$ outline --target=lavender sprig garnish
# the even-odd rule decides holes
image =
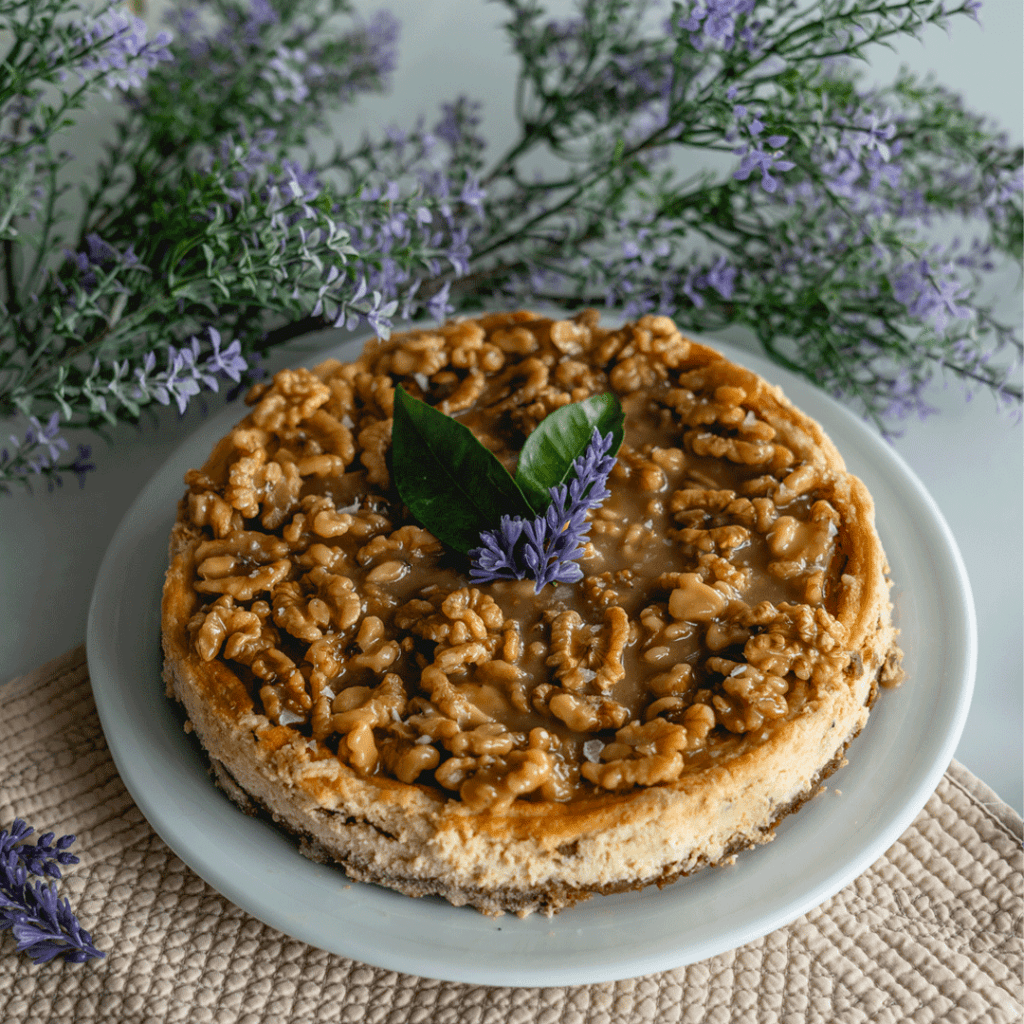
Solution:
[[[595,427],[585,452],[573,462],[571,482],[550,487],[551,504],[544,513],[531,519],[504,515],[498,528],[480,533],[481,546],[470,551],[472,580],[479,583],[503,579],[535,579],[537,594],[550,582],[574,583],[583,578],[583,572],[577,561],[585,554],[585,543],[589,530],[587,512],[600,506],[610,494],[605,482],[616,460],[609,452],[614,439],[611,433],[603,435]]]
[[[93,945],[91,934],[81,927],[67,900],[59,898],[53,879],[61,879],[61,867],[78,863],[78,858],[67,850],[76,838],[72,834],[55,839],[54,833],[44,833],[33,845],[26,841],[35,831],[21,819],[16,819],[9,830],[0,831],[0,931],[10,929],[17,941],[17,950],[28,954],[35,963],[41,964],[61,956],[65,961],[78,963],[106,956]]]

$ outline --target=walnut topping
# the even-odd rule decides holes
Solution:
[[[251,415],[220,444],[205,468],[189,472],[183,517],[198,537],[193,550],[196,609],[187,626],[198,659],[230,662],[266,718],[307,738],[335,767],[430,788],[475,810],[672,783],[712,762],[730,742],[759,742],[858,662],[837,609],[845,589],[842,496],[829,466],[767,416],[762,382],[685,339],[666,317],[649,316],[617,330],[602,330],[594,313],[565,320],[498,314],[373,342],[355,363],[327,362],[313,370],[283,371],[250,392]],[[610,389],[622,394],[628,432],[610,479],[612,497],[594,513],[580,584],[534,593],[530,581],[469,586],[463,564],[412,519],[392,488],[389,469],[394,392],[399,383],[467,425],[512,471],[527,435],[554,409]],[[875,666],[884,684],[899,677],[898,660]]]

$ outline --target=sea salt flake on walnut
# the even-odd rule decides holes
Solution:
[[[732,733],[754,732],[767,722],[785,717],[789,709],[785,696],[789,690],[789,685],[785,678],[774,674],[762,672],[752,665],[734,662],[726,658],[712,657],[707,660],[707,668],[724,676],[721,686],[726,696],[715,695],[713,701],[719,721]]]
[[[320,599],[327,605],[331,613],[331,624],[339,631],[344,632],[357,622],[363,611],[362,601],[351,578],[333,573],[322,567],[315,567],[304,578],[315,588]]]
[[[407,376],[421,374],[430,377],[447,365],[449,357],[441,335],[433,332],[425,332],[408,335],[399,347],[395,348],[385,359],[389,359],[389,367],[391,372]],[[382,362],[381,369],[387,372],[385,368],[388,364]]]
[[[491,716],[481,709],[471,701],[453,685],[448,676],[438,665],[434,664],[425,667],[421,674],[421,688],[430,695],[430,699],[444,715],[453,720],[462,728],[493,720]]]
[[[471,730],[458,732],[444,741],[447,748],[456,756],[471,755],[475,757],[488,756],[504,756],[511,752],[517,741],[517,737],[502,723],[495,721],[482,723]]]
[[[586,325],[570,320],[557,320],[550,325],[549,334],[551,342],[558,351],[566,355],[577,355],[584,351],[585,346],[590,338],[590,332]]]
[[[274,622],[296,638],[311,643],[321,638],[324,630],[330,623],[331,609],[322,599],[304,593],[299,583],[294,581],[285,581],[276,588],[272,597]]]
[[[534,747],[521,751],[514,751],[504,758],[496,759],[495,763],[469,775],[459,788],[460,799],[471,811],[480,811],[488,807],[507,807],[518,797],[539,789],[550,779],[552,772],[552,758],[546,751]]]
[[[226,537],[202,542],[196,547],[196,560],[200,563],[212,557],[230,556],[253,563],[265,564],[287,558],[290,546],[279,538],[256,531],[236,530]]]
[[[270,388],[260,396],[251,415],[254,423],[265,430],[278,431],[284,426],[295,427],[308,418],[331,397],[330,388],[311,371],[301,367],[294,369],[284,369],[275,374]]]
[[[262,525],[269,530],[279,526],[297,505],[302,482],[297,466],[291,461],[269,461],[265,450],[261,449],[235,461],[229,469],[229,482],[224,493],[226,500],[246,518],[254,518],[259,515],[262,507]]]
[[[444,414],[449,415],[470,408],[484,391],[486,379],[483,373],[473,367],[466,378],[462,380],[453,392],[437,404],[437,409]]]
[[[356,567],[354,562],[346,551],[342,548],[318,543],[313,543],[303,552],[294,556],[295,563],[306,570],[310,570],[321,567],[334,574],[345,576],[354,571]]]
[[[452,790],[458,790],[477,766],[477,759],[473,757],[450,757],[441,763],[436,769],[434,775],[436,781],[445,788]]]
[[[534,352],[539,346],[539,341],[533,332],[522,326],[517,326],[510,329],[499,329],[490,334],[490,342],[500,349],[504,353],[522,356]]]
[[[624,357],[614,366],[609,375],[609,381],[613,389],[620,394],[627,394],[651,387],[659,378],[667,375],[663,364],[655,364],[644,354],[635,354]]]
[[[608,790],[619,791],[638,786],[649,786],[679,780],[684,764],[682,753],[667,754],[653,754],[647,757],[632,759],[619,759],[597,764],[587,762],[581,766],[581,775],[589,781]]]
[[[474,665],[490,660],[492,652],[487,646],[479,641],[472,640],[449,647],[443,647],[436,652],[434,665],[447,675],[455,673],[460,674],[465,673],[469,665]]]
[[[192,492],[188,493],[188,515],[191,522],[198,527],[210,526],[215,538],[224,538],[243,527],[242,515],[218,494],[212,491],[206,491],[201,493]]]
[[[820,483],[821,468],[812,463],[805,463],[792,471],[785,477],[775,492],[773,497],[776,505],[785,505],[810,491]]]
[[[389,725],[395,715],[400,717],[405,710],[407,698],[401,678],[393,673],[388,673],[374,689],[370,690],[359,704],[334,713],[331,719],[332,730],[344,735],[344,750],[351,765],[361,771],[370,773],[377,765],[378,753],[373,730]],[[344,707],[341,698],[345,691],[334,702],[334,707]]]
[[[827,519],[816,522],[804,522],[791,516],[780,516],[766,536],[770,551],[778,559],[797,562],[804,565],[818,564],[830,550],[832,540],[836,534],[835,526]]]
[[[259,498],[256,474],[267,461],[266,449],[259,449],[234,461],[229,469],[228,484],[224,492],[225,500],[246,518],[255,518],[259,512]]]
[[[750,531],[739,525],[730,525],[707,528],[684,528],[674,531],[670,531],[670,535],[684,544],[690,545],[701,552],[709,553],[724,552],[727,556],[731,551],[745,546],[750,540]]]
[[[350,658],[349,665],[359,668],[366,668],[378,674],[391,667],[401,656],[401,649],[398,641],[386,638],[384,624],[380,618],[368,615],[362,621],[356,639],[356,643],[360,650]]]
[[[594,673],[585,674],[586,666],[586,654],[596,638],[594,629],[585,625],[581,615],[574,610],[566,610],[557,615],[551,625],[551,652],[545,663],[554,670],[554,675],[563,687],[570,690],[578,689],[594,677]]]
[[[604,696],[586,694],[582,695],[563,691],[549,696],[547,706],[549,713],[563,722],[574,732],[586,733],[621,727],[629,719],[630,711],[624,705]]]
[[[691,737],[686,726],[658,717],[642,724],[634,722],[616,731],[614,743],[606,745],[601,754],[602,763],[584,763],[581,768],[581,774],[590,781],[606,789],[619,790],[636,785],[648,786],[679,779],[684,763],[683,753],[691,746]]]
[[[382,761],[390,772],[400,781],[406,784],[412,784],[424,772],[434,770],[440,762],[440,753],[433,745],[402,742],[389,738],[379,744],[379,753]]]

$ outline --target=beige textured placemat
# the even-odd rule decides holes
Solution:
[[[0,935],[0,1018],[7,1024],[152,1024],[253,1024],[355,1022],[370,1024],[675,1024],[899,1024],[1014,1023],[1024,1019],[1021,928],[1023,919],[1021,819],[989,789],[955,761],[913,825],[887,854],[833,899],[789,926],[729,953],[693,965],[629,981],[565,988],[494,988],[433,981],[373,968],[294,941],[236,908],[189,870],[155,835],[127,793],[110,758],[94,706],[82,647],[0,689],[0,828],[19,815],[41,830],[77,834],[80,861],[60,884],[107,959],[77,966],[57,961],[38,968],[16,951],[10,933]]]

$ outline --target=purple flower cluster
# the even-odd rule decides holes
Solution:
[[[81,927],[67,900],[59,898],[55,883],[38,879],[60,879],[60,867],[78,863],[78,858],[67,851],[76,838],[69,834],[55,841],[52,833],[45,834],[33,845],[25,842],[34,830],[18,818],[8,830],[0,831],[0,931],[11,930],[17,942],[17,950],[28,954],[36,964],[41,964],[59,957],[68,962],[81,962],[106,956],[93,943],[90,934]]]
[[[922,420],[939,412],[925,400],[925,392],[931,375],[914,374],[908,367],[903,367],[890,377],[886,378],[880,375],[876,378],[875,385],[879,392],[879,403],[881,407],[881,416],[885,421],[892,422],[902,421],[914,416]],[[889,431],[887,436],[891,438],[895,436],[894,431]]]
[[[372,80],[385,86],[396,66],[399,23],[395,17],[382,9],[341,38],[340,50],[344,58],[339,61],[339,47],[325,49],[302,19],[284,24],[278,11],[266,0],[221,3],[201,0],[172,9],[168,19],[182,48],[182,55],[202,66],[203,71],[223,83],[224,91],[229,92],[240,68],[253,64],[254,58],[268,59],[258,74],[268,85],[274,104],[301,104],[320,88],[335,92],[333,99],[347,101]],[[270,120],[281,121],[285,112],[268,105],[266,112]]]
[[[284,107],[305,102],[318,86],[329,86],[332,73],[330,57],[313,47],[282,42],[275,47],[272,57],[259,75],[270,85],[273,102]],[[378,11],[352,34],[353,40],[358,40],[364,51],[356,69],[363,74],[369,74],[386,84],[397,63],[398,21],[388,11]],[[258,33],[262,26],[276,23],[277,15],[264,0],[259,0],[241,25],[244,41],[251,46],[259,45]],[[342,99],[351,99],[358,90],[360,75],[354,74],[335,83]],[[272,120],[282,120],[286,115],[286,111],[268,107]],[[230,44],[230,39],[222,32],[220,41]]]
[[[709,288],[713,289],[723,298],[727,300],[731,298],[734,292],[737,270],[724,255],[718,257],[712,265],[704,271],[696,267],[691,268],[683,282],[681,290],[691,301],[697,309],[703,308],[705,300],[699,293]]]
[[[93,232],[86,236],[86,251],[74,252],[65,249],[65,256],[80,285],[88,292],[94,291],[98,283],[97,271],[105,272],[120,266],[134,268],[140,265],[132,244],[122,253]]]
[[[784,159],[781,150],[788,140],[787,135],[773,134],[761,139],[765,126],[758,115],[750,111],[745,105],[737,104],[733,110],[737,126],[725,137],[730,138],[741,132],[746,132],[751,139],[733,150],[741,159],[740,165],[733,176],[736,180],[747,180],[754,171],[760,171],[762,189],[773,194],[778,188],[778,182],[769,172],[773,170],[780,172],[791,170],[796,166],[792,161]],[[735,93],[730,90],[730,99]]]
[[[243,131],[237,140],[229,135],[221,138],[215,152],[201,155],[199,162],[201,171],[208,175],[220,170],[227,174],[230,182],[224,190],[226,197],[236,203],[242,203],[258,185],[258,177],[275,159],[276,153],[274,148],[277,132],[273,129],[262,129],[251,138]],[[286,174],[289,167],[298,165],[286,160],[283,165]],[[211,211],[211,217],[215,216],[216,211]],[[269,181],[268,187],[272,187],[274,183]]]
[[[710,264],[691,262],[681,267],[674,264],[672,247],[666,239],[646,239],[644,228],[637,230],[636,241],[627,241],[622,248],[626,261],[608,262],[604,271],[607,281],[604,291],[605,304],[610,308],[621,308],[627,317],[636,317],[651,313],[675,316],[684,298],[696,309],[703,309],[706,303],[705,293],[710,289],[728,301],[734,294],[738,268],[721,254]]]
[[[741,16],[751,14],[755,7],[755,0],[695,0],[686,14],[678,19],[678,28],[691,33],[690,42],[696,50],[703,51],[711,42],[726,50],[731,50],[737,41],[737,21]],[[747,25],[738,33],[739,39],[752,50],[755,44],[754,32],[758,26]]]
[[[9,445],[0,449],[0,492],[6,493],[8,481],[17,479],[24,483],[34,476],[47,475],[50,486],[61,483],[60,470],[74,473],[82,485],[87,473],[95,468],[88,460],[91,453],[89,446],[80,444],[77,459],[65,466],[60,465],[61,456],[68,450],[68,442],[60,433],[60,414],[54,410],[45,426],[34,416],[28,417],[30,424],[22,439],[13,434],[8,437]]]
[[[925,257],[908,262],[896,268],[890,279],[893,293],[899,302],[905,306],[910,314],[921,321],[931,321],[937,332],[944,333],[952,319],[970,319],[975,312],[968,306],[962,304],[962,300],[969,297],[970,291],[955,276],[955,265],[951,262],[934,265]]]
[[[82,54],[77,63],[77,73],[82,82],[93,76],[101,78],[108,88],[126,90],[140,85],[150,70],[162,62],[172,60],[169,48],[171,35],[162,31],[151,42],[146,39],[146,23],[140,18],[129,15],[111,3],[89,20],[80,23],[73,47]],[[51,54],[51,62],[75,55],[67,53],[67,46],[61,46]]]
[[[135,369],[131,398],[137,403],[154,400],[163,405],[169,405],[172,400],[176,402],[179,413],[183,414],[191,398],[205,388],[216,392],[219,388],[219,380],[225,377],[237,383],[248,366],[238,340],[233,341],[225,350],[221,351],[221,336],[215,328],[209,326],[210,349],[205,353],[198,339],[193,336],[180,350],[169,344],[166,355],[167,369],[156,372],[156,352],[150,351],[146,356],[141,367]],[[114,363],[115,381],[110,384],[110,390],[116,393],[116,385],[126,374],[128,364],[126,360],[123,364]]]
[[[338,226],[348,233],[354,249],[369,256],[350,260],[357,292],[346,304],[354,308],[365,294],[374,298],[370,311],[360,311],[372,328],[380,333],[379,322],[387,326],[395,313],[408,320],[423,308],[436,320],[444,320],[454,309],[449,296],[453,280],[469,274],[474,234],[481,229],[486,192],[475,173],[464,168],[485,145],[475,130],[479,122],[479,105],[463,98],[443,107],[441,118],[431,131],[421,126],[411,132],[390,128],[384,144],[374,153],[375,167],[356,201],[347,201],[338,212]],[[398,253],[420,253],[418,268]],[[431,278],[435,283],[430,292],[420,293],[422,279]],[[343,320],[351,328],[359,318],[349,314]]]
[[[519,517],[503,516],[498,529],[481,532],[481,546],[468,552],[471,559],[470,578],[476,582],[532,578],[536,581],[535,593],[551,582],[576,583],[584,576],[578,562],[585,552],[584,542],[589,531],[587,512],[598,507],[610,494],[605,482],[615,463],[615,457],[608,454],[614,438],[611,433],[602,436],[596,427],[587,448],[572,464],[570,483],[550,488],[551,504],[544,513],[528,520]]]
[[[212,7],[206,0],[193,4],[183,4],[170,9],[167,19],[177,39],[184,42],[190,57],[208,59],[214,46],[226,47],[235,58],[243,59],[245,49],[259,47],[264,29],[279,23],[280,18],[268,0],[250,0],[244,12],[236,8],[226,7],[224,11],[224,23],[214,31],[206,26],[206,16]]]
[[[882,186],[890,190],[897,190],[902,176],[902,168],[892,161],[902,153],[903,143],[895,138],[898,128],[891,111],[879,112],[868,107],[835,115],[849,125],[841,131],[834,153],[822,153],[818,164],[826,179],[826,187],[833,195],[850,201],[859,212],[877,214],[883,212],[888,202]],[[912,213],[907,204],[908,195],[900,200],[903,213]]]
[[[479,153],[485,148],[486,142],[477,130],[482,122],[482,104],[460,95],[454,102],[441,104],[441,117],[433,129],[433,134],[446,143],[453,152],[463,149]],[[432,143],[427,142],[428,149]]]

